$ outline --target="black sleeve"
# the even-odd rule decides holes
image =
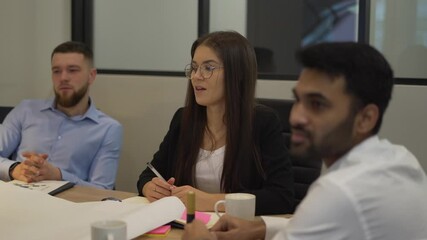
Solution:
[[[294,187],[292,166],[288,150],[285,144],[284,134],[283,136],[281,122],[278,116],[272,109],[262,106],[258,106],[257,109],[254,124],[255,137],[258,142],[261,159],[266,178],[262,180],[258,188],[246,191],[256,195],[256,215],[269,214],[279,214],[292,213],[294,205]]]
[[[175,113],[170,124],[169,129],[167,133],[159,147],[158,151],[155,153],[151,162],[152,164],[167,181],[171,176],[172,177],[174,166],[176,159],[177,144],[179,136],[179,132],[182,114],[182,107],[175,112]],[[144,185],[152,179],[156,175],[147,167],[140,175],[137,183],[137,187],[139,195],[143,197],[142,189]]]

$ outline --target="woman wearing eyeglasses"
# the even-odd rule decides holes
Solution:
[[[168,196],[177,196],[185,203],[188,190],[196,193],[196,211],[213,211],[214,205],[218,200],[224,199],[226,193],[244,192],[256,195],[256,215],[269,214],[290,213],[293,209],[293,179],[291,165],[281,132],[281,124],[277,115],[269,108],[255,104],[255,89],[257,74],[257,66],[254,50],[246,38],[235,32],[213,32],[196,40],[191,47],[191,63],[186,66],[185,73],[189,80],[185,105],[175,113],[168,132],[151,162],[166,181],[158,177],[148,168],[141,173],[137,186],[140,195],[147,197],[150,202]]]

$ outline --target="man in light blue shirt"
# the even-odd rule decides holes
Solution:
[[[73,42],[65,42],[56,47],[51,55],[52,77],[55,98],[50,100],[24,100],[10,112],[0,127],[0,180],[6,181],[15,179],[27,182],[37,182],[43,180],[66,180],[76,184],[108,189],[112,189],[114,187],[122,141],[122,127],[120,123],[98,110],[89,95],[89,87],[94,82],[96,75],[96,70],[93,65],[93,53],[88,47],[81,43]]]

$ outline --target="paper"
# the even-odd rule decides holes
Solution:
[[[41,181],[32,183],[27,183],[22,181],[16,180],[11,181],[7,182],[7,184],[12,184],[12,185],[27,189],[40,191],[51,195],[54,195],[59,193],[74,186],[74,184],[68,181],[64,181],[46,180]]]
[[[219,219],[218,215],[214,212],[204,212],[196,211],[195,214],[195,218],[200,220],[205,223],[208,228],[211,228]],[[122,202],[134,204],[141,204],[145,205],[150,203],[147,198],[139,196],[134,196],[136,197],[132,197],[122,200]],[[174,220],[174,222],[175,222],[182,225],[183,227],[186,223],[186,211],[184,211],[181,216],[181,217]]]
[[[146,205],[150,203],[149,200],[145,197],[137,196],[133,196],[135,197],[130,197],[122,200],[123,203],[140,204]]]
[[[135,204],[129,204],[121,202],[111,201],[90,202],[82,203],[75,203],[62,199],[54,197],[38,191],[31,191],[8,184],[0,181],[0,228],[1,238],[10,240],[31,238],[33,240],[57,239],[72,240],[88,240],[91,238],[90,233],[90,227],[91,223],[102,220],[113,219],[122,220],[127,223],[127,234],[129,238],[134,238],[180,217],[185,209],[185,207],[179,199],[175,197],[168,197],[147,205]]]

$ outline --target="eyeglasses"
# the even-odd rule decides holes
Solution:
[[[198,69],[200,69],[200,73],[203,78],[206,79],[210,78],[212,75],[214,70],[219,69],[224,67],[220,66],[214,66],[210,64],[206,63],[204,63],[197,67],[195,65],[191,64],[186,65],[185,70],[185,76],[189,79],[191,79],[193,75],[197,72]]]

